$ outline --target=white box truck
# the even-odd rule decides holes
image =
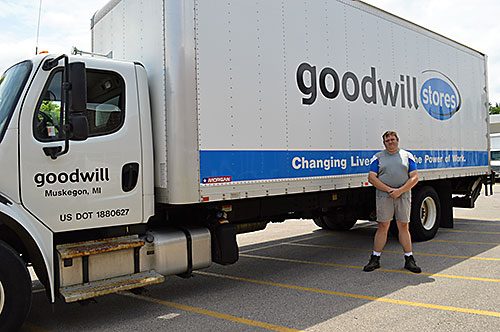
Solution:
[[[61,296],[67,303],[161,282],[166,275],[189,276],[193,270],[208,267],[211,263],[232,264],[239,258],[235,234],[263,229],[268,223],[293,218],[313,219],[319,227],[335,230],[351,228],[358,219],[374,220],[374,188],[367,183],[369,157],[383,148],[380,135],[389,128],[400,132],[402,147],[416,154],[420,181],[414,189],[410,228],[416,241],[432,238],[439,227],[453,227],[453,206],[472,207],[483,185],[491,182],[489,157],[486,55],[360,1],[280,1],[112,0],[93,16],[91,27],[93,56],[40,55],[12,66],[0,79],[0,188],[0,330],[9,331],[21,326],[31,304],[31,280],[25,266],[32,265],[52,302]],[[112,54],[111,60],[95,54]]]

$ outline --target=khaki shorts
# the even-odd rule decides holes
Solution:
[[[397,221],[401,222],[408,223],[410,219],[411,201],[411,196],[405,197],[401,197],[394,199],[390,197],[380,196],[376,195],[376,204],[377,222],[384,222],[391,221],[395,215]]]

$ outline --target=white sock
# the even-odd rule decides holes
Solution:
[[[412,252],[408,252],[408,253],[403,254],[406,256],[411,256],[414,254]]]
[[[379,256],[380,257],[381,256],[381,252],[373,251],[373,255],[375,256]]]

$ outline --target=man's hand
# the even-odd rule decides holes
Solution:
[[[418,182],[418,176],[417,169],[409,173],[409,178],[405,184],[402,187],[395,189],[391,192],[389,192],[390,197],[394,198],[395,199],[399,197],[404,193],[408,191],[415,186]]]
[[[396,199],[402,195],[403,194],[403,190],[402,192],[401,188],[397,188],[399,189],[392,189],[389,191],[388,192],[390,197],[394,199]]]

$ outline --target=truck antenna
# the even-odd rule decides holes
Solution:
[[[39,34],[40,28],[41,14],[42,4],[42,0],[40,0],[39,5],[39,11],[38,20],[37,31],[36,46],[35,55],[39,54],[38,53]]]

